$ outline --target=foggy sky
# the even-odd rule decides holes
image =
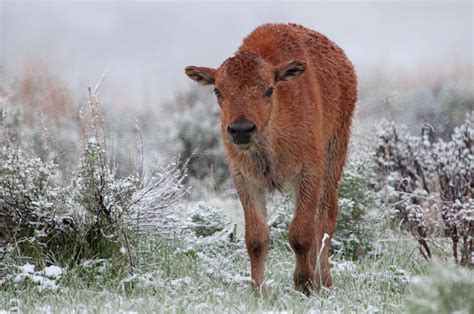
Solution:
[[[360,76],[368,76],[373,68],[411,69],[454,60],[461,60],[472,64],[473,48],[473,2],[343,2],[293,3],[247,2],[243,3],[185,2],[174,3],[101,1],[85,2],[27,2],[1,1],[0,7],[1,47],[2,82],[16,73],[26,59],[32,57],[41,60],[62,77],[77,95],[84,93],[88,82],[96,82],[104,71],[108,69],[105,92],[116,97],[125,97],[134,105],[156,103],[169,99],[179,91],[188,88],[193,83],[184,76],[184,67],[191,64],[216,67],[236,50],[244,36],[259,24],[270,22],[291,22],[298,23],[326,34],[343,48],[354,63]]]

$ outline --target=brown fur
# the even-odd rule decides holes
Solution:
[[[245,238],[251,264],[251,276],[257,287],[264,283],[264,265],[269,247],[269,228],[266,222],[265,198],[266,192],[282,188],[285,183],[291,183],[295,190],[296,206],[294,217],[289,228],[289,241],[296,255],[296,268],[294,274],[294,282],[297,289],[306,293],[313,289],[319,290],[321,284],[327,287],[332,285],[328,260],[330,241],[335,229],[338,212],[338,185],[346,156],[353,112],[357,96],[357,81],[353,66],[341,48],[322,34],[295,24],[266,24],[256,28],[245,40],[234,56],[228,59],[217,69],[190,66],[185,69],[188,76],[202,84],[214,84],[220,92],[219,104],[221,108],[222,135],[229,160],[231,173],[244,210],[246,227]],[[252,135],[251,147],[236,147],[227,133],[227,127],[232,123],[243,119],[256,124],[256,133]],[[322,239],[325,232],[329,235],[318,261]],[[269,87],[274,87],[273,95],[269,98],[265,94]]]

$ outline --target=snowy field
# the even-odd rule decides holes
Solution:
[[[131,239],[135,257],[133,269],[124,271],[121,254],[125,254],[124,250],[117,252],[114,258],[85,260],[71,268],[51,265],[41,269],[27,263],[18,266],[16,274],[6,278],[9,283],[3,286],[0,307],[5,313],[16,312],[52,313],[77,312],[125,313],[166,312],[220,313],[225,312],[281,312],[285,313],[322,312],[405,312],[410,310],[414,313],[451,312],[455,309],[463,309],[465,314],[472,312],[472,288],[474,284],[474,274],[471,270],[459,268],[449,263],[438,262],[431,266],[419,255],[416,241],[407,237],[395,236],[383,238],[377,241],[372,254],[356,261],[347,260],[336,254],[331,259],[335,287],[330,290],[308,297],[294,291],[292,285],[292,274],[295,258],[285,238],[277,231],[273,231],[271,248],[267,264],[267,285],[269,293],[267,298],[263,298],[249,287],[249,262],[242,239],[228,240],[232,230],[223,230],[207,237],[195,236],[199,226],[188,222],[184,231],[186,235],[168,240],[158,237],[139,237]],[[450,301],[442,299],[449,294]]]

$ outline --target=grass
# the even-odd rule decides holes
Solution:
[[[140,312],[229,312],[284,311],[299,313],[310,311],[323,312],[398,312],[404,310],[403,302],[410,278],[426,273],[426,262],[414,252],[417,244],[412,240],[378,243],[376,254],[355,262],[346,261],[337,255],[332,257],[334,282],[333,288],[307,298],[292,289],[292,275],[295,259],[286,241],[277,240],[273,243],[267,263],[266,277],[270,295],[265,300],[249,288],[249,263],[243,241],[217,241],[207,244],[202,241],[171,241],[155,236],[146,239],[137,237],[131,240],[135,249],[136,264],[132,274],[117,273],[114,264],[124,259],[97,261],[70,269],[58,279],[59,290],[39,290],[35,284],[23,282],[21,289],[15,284],[7,284],[1,294],[0,309],[10,310],[17,309],[21,312],[60,312],[66,310],[97,312],[135,311]]]

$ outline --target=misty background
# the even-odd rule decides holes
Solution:
[[[41,1],[0,1],[1,61],[0,79],[4,84],[20,73],[25,62],[40,62],[62,78],[77,100],[85,97],[87,84],[95,84],[105,70],[108,75],[101,91],[104,100],[122,106],[158,106],[194,85],[184,74],[184,67],[191,64],[216,67],[235,52],[244,37],[260,24],[270,22],[297,23],[316,30],[328,36],[344,49],[355,65],[361,82],[375,78],[388,79],[393,75],[425,72],[430,69],[453,66],[473,68],[473,2],[361,2],[357,1],[304,3],[281,2],[276,3],[264,2],[147,2],[97,1],[77,2]]]
[[[355,66],[359,80],[359,99],[353,126],[352,139],[354,147],[368,147],[377,126],[385,119],[407,127],[412,134],[419,135],[422,127],[429,124],[438,138],[449,139],[454,128],[464,122],[467,114],[474,110],[473,21],[473,2],[358,2],[228,2],[72,1],[0,1],[1,52],[0,67],[0,111],[4,137],[27,144],[41,159],[55,161],[63,170],[76,163],[92,130],[86,126],[98,113],[107,140],[110,163],[117,166],[119,176],[152,168],[156,159],[179,160],[181,166],[186,168],[190,178],[196,179],[195,189],[202,186],[204,190],[222,190],[231,189],[220,131],[220,112],[211,88],[202,88],[185,76],[184,68],[189,65],[217,67],[236,51],[245,36],[262,23],[298,23],[325,34],[343,48]],[[101,112],[95,112],[88,102],[88,86],[94,86],[106,72],[98,94]]]

